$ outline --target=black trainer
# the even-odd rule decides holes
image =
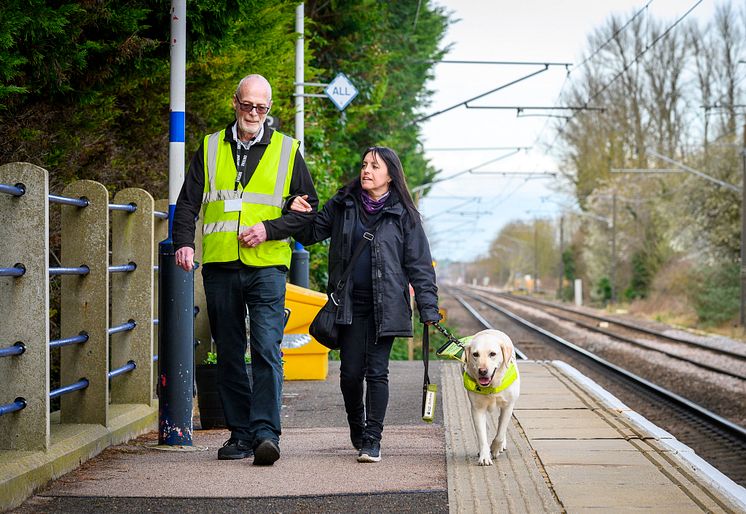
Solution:
[[[232,438],[229,438],[218,451],[218,460],[237,460],[253,456],[254,452],[249,441]]]
[[[365,463],[379,462],[381,459],[381,450],[379,441],[375,441],[368,439],[363,440],[363,445],[359,452],[357,460],[358,462]]]
[[[276,442],[270,439],[266,439],[259,442],[259,443],[254,450],[254,465],[271,465],[280,458],[280,449]]]

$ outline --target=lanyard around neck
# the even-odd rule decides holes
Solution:
[[[236,191],[244,173],[246,169],[248,153],[248,150],[244,150],[243,146],[237,142],[236,155],[236,165],[237,173],[234,186],[234,191]]]

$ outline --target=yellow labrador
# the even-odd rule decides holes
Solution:
[[[515,404],[520,394],[520,382],[513,343],[505,333],[497,330],[484,330],[473,336],[464,349],[465,360],[463,378],[471,405],[471,412],[479,447],[478,462],[482,467],[492,465],[492,460],[505,450],[507,445],[507,431]],[[496,435],[489,445],[487,427],[488,412],[494,412],[496,407],[500,409]]]

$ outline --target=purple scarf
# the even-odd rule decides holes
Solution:
[[[360,198],[362,202],[362,205],[366,213],[370,214],[374,214],[379,212],[382,208],[384,206],[385,202],[389,195],[390,191],[386,192],[380,199],[374,200],[366,191],[362,190],[360,194]]]

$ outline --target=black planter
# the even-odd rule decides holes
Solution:
[[[195,376],[197,385],[199,416],[200,414],[200,425],[202,429],[209,429],[226,428],[226,423],[224,417],[222,406],[217,388],[217,365],[213,364],[201,364],[196,366],[196,371]],[[251,381],[251,367],[247,365],[247,373]]]

